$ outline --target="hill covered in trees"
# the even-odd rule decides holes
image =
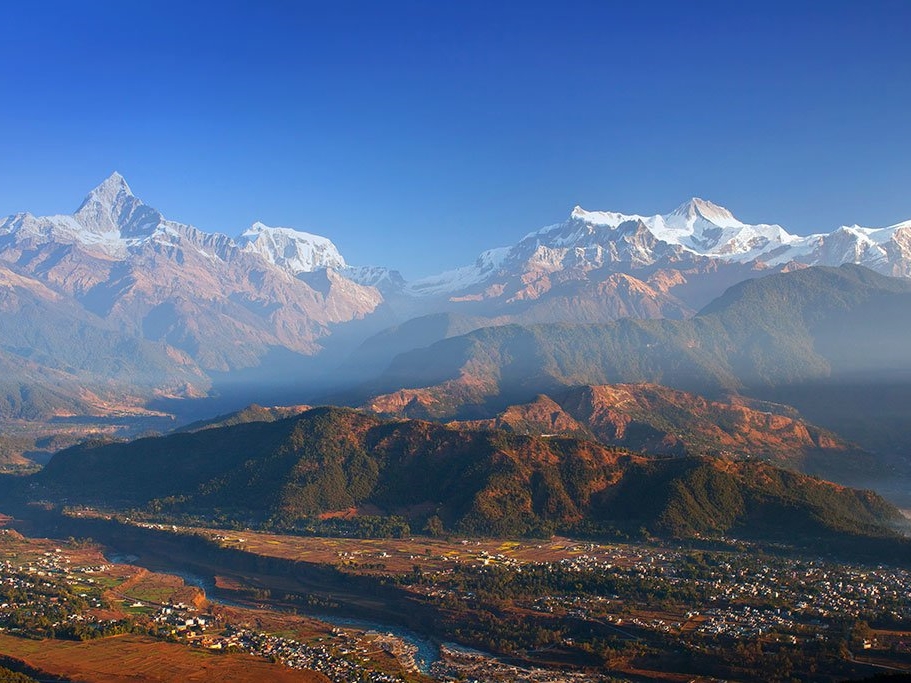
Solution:
[[[23,480],[23,489],[31,499],[50,499],[165,515],[192,514],[224,522],[253,523],[291,530],[315,518],[341,514],[403,517],[414,526],[468,534],[500,536],[545,535],[558,530],[595,533],[648,532],[679,537],[730,532],[758,538],[848,539],[859,536],[896,539],[893,529],[901,522],[898,511],[872,492],[853,490],[760,462],[728,461],[703,457],[651,457],[581,439],[534,437],[499,430],[481,431],[412,420],[386,420],[349,409],[318,408],[284,420],[255,422],[123,443],[87,443],[58,453],[43,471]]]

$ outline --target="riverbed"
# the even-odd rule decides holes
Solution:
[[[421,673],[429,674],[432,664],[440,660],[440,648],[429,638],[402,627],[370,620],[347,617],[315,612],[304,612],[298,609],[298,614],[338,627],[391,634],[417,649],[414,659]],[[250,605],[234,600],[224,595],[225,591],[216,588],[214,579],[173,566],[163,566],[157,560],[151,570],[180,577],[186,584],[201,589],[211,602],[227,606],[249,608]],[[142,564],[141,557],[108,549],[105,553],[105,557],[109,562],[117,564]]]

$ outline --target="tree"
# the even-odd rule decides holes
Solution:
[[[423,530],[433,537],[439,537],[443,535],[445,531],[443,523],[438,515],[433,515],[428,518]]]

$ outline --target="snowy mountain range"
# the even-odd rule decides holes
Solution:
[[[472,265],[407,283],[398,272],[379,266],[350,266],[329,238],[287,228],[256,223],[236,238],[172,221],[136,197],[123,177],[115,173],[88,194],[74,214],[40,217],[24,212],[0,220],[0,367],[8,369],[0,394],[0,414],[24,410],[19,390],[44,384],[48,390],[41,412],[85,410],[84,387],[93,387],[91,404],[105,411],[122,394],[110,387],[128,387],[133,405],[153,396],[201,395],[207,391],[213,374],[269,368],[287,383],[302,380],[274,362],[275,354],[303,358],[324,354],[332,346],[336,361],[379,330],[422,316],[432,316],[426,328],[423,344],[456,331],[507,323],[601,323],[623,318],[687,318],[736,282],[811,265],[863,264],[883,274],[911,277],[911,221],[884,228],[843,227],[829,234],[794,236],[778,225],[742,223],[728,209],[695,198],[669,213],[650,216],[574,209],[566,221],[531,232],[512,246],[484,251]],[[404,330],[388,348],[411,348]],[[459,325],[432,315],[462,315]],[[80,347],[66,335],[95,340]]]
[[[384,300],[377,288],[361,284],[346,276],[346,264],[331,240],[286,228],[272,228],[257,222],[238,239],[202,231],[192,226],[171,221],[136,197],[122,176],[113,174],[91,192],[73,215],[38,217],[22,212],[0,222],[0,263],[24,278],[31,278],[73,304],[124,331],[149,340],[162,341],[194,358],[203,369],[225,371],[257,365],[271,348],[284,348],[300,354],[314,354],[331,326],[367,316]]]
[[[191,226],[167,220],[161,213],[145,204],[133,194],[125,179],[115,172],[91,192],[73,215],[36,217],[28,213],[15,214],[0,222],[0,237],[7,237],[6,243],[28,239],[37,244],[77,244],[84,249],[117,258],[125,258],[150,243],[173,245],[187,239],[194,244],[206,244],[210,249],[199,249],[208,258],[224,258],[234,250],[257,254],[273,265],[293,275],[323,268],[346,269],[345,261],[333,243],[325,237],[281,227],[270,227],[257,221],[235,241],[225,235],[204,233]]]
[[[349,280],[369,286],[384,285],[405,295],[419,297],[457,294],[507,274],[607,268],[614,272],[629,272],[671,263],[697,262],[706,258],[722,263],[749,264],[757,269],[793,266],[861,264],[888,275],[911,277],[911,220],[883,228],[844,226],[832,232],[804,236],[792,235],[778,224],[747,224],[737,219],[728,209],[695,197],[669,213],[650,216],[574,208],[567,221],[532,231],[513,246],[486,250],[470,265],[407,283],[394,271],[379,266],[350,266],[329,238],[285,227],[271,227],[257,221],[238,238],[206,233],[186,224],[171,221],[136,197],[121,175],[115,172],[91,192],[73,215],[38,217],[23,212],[0,221],[0,258],[13,246],[27,241],[30,245],[71,244],[96,255],[123,260],[152,244],[166,246],[191,245],[205,258],[226,261],[240,253],[256,255],[278,270],[294,277],[330,268]]]
[[[736,264],[756,270],[764,270],[819,265],[836,266],[845,263],[861,264],[884,274],[911,277],[911,220],[884,228],[845,226],[832,232],[801,236],[793,235],[777,224],[748,224],[739,220],[727,209],[702,199],[694,198],[669,213],[649,216],[603,211],[588,211],[578,206],[573,209],[568,220],[530,233],[513,246],[489,250],[482,253],[474,264],[410,283],[409,292],[421,295],[452,295],[481,288],[511,275],[521,275],[526,281],[538,275],[560,272],[587,272],[600,269],[631,274],[670,268],[682,270],[709,266],[709,271]]]

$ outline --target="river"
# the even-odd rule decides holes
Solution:
[[[303,612],[298,609],[298,614],[341,628],[350,628],[366,631],[372,630],[383,633],[390,633],[417,649],[414,659],[420,671],[427,674],[432,664],[440,659],[440,649],[432,640],[408,629],[370,620],[337,616],[332,614]],[[224,592],[216,587],[214,579],[171,566],[163,566],[157,560],[154,567],[149,567],[154,571],[177,576],[187,584],[201,589],[210,601],[227,606],[249,608],[248,604],[241,603],[224,596]],[[117,564],[141,564],[140,558],[135,555],[122,553],[109,549],[104,556],[109,562]]]

